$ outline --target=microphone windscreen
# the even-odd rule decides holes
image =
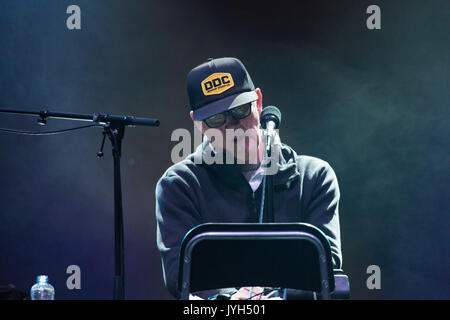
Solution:
[[[268,106],[263,109],[263,110],[261,114],[260,123],[261,121],[261,125],[265,130],[266,126],[266,122],[270,120],[274,121],[276,124],[276,129],[278,128],[281,122],[281,113],[279,109],[277,107],[273,106]]]

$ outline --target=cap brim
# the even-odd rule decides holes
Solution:
[[[198,109],[193,111],[194,120],[201,121],[214,115],[234,108],[242,105],[248,103],[258,100],[258,94],[254,91],[238,93],[220,100],[214,102],[206,105]]]

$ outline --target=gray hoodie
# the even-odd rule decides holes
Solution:
[[[227,223],[255,223],[259,221],[259,213],[262,185],[254,192],[237,165],[199,163],[198,159],[203,157],[206,152],[211,152],[208,141],[204,141],[195,152],[182,161],[171,166],[158,181],[156,188],[157,243],[162,259],[164,281],[169,291],[175,298],[179,298],[180,292],[178,287],[179,257],[181,243],[186,233],[197,225],[208,222]],[[334,269],[342,269],[342,260],[340,238],[339,215],[338,211],[340,194],[337,178],[332,168],[326,161],[310,156],[298,156],[293,149],[282,143],[278,171],[274,177],[274,222],[302,222],[314,225],[324,232],[330,242]]]

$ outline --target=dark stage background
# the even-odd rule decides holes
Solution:
[[[344,270],[350,276],[353,299],[450,299],[449,244],[449,112],[450,2],[446,0],[420,1],[185,1],[1,0],[0,5],[0,107],[87,113],[99,112],[160,118],[160,128],[137,127],[126,130],[122,162],[126,263],[126,298],[131,299],[171,299],[163,284],[160,258],[156,246],[156,235],[154,190],[157,180],[171,164],[170,151],[177,142],[170,141],[172,130],[185,127],[192,132],[185,81],[188,70],[210,57],[235,56],[243,61],[257,86],[263,90],[263,105],[277,105],[284,114],[280,138],[298,152],[327,160],[336,172],[341,188],[340,211]],[[112,159],[108,140],[104,159],[95,158],[101,143],[101,129],[91,128],[61,135],[36,137],[0,133],[0,284],[13,284],[27,292],[38,274],[48,274],[56,290],[56,299],[112,299],[114,269]],[[0,127],[30,130],[50,130],[79,125],[65,120],[50,120],[47,127],[38,127],[36,118],[0,114]],[[81,290],[67,290],[66,267],[77,264],[81,269]],[[68,30],[66,9],[71,3],[81,7],[81,30]],[[368,30],[366,9],[371,3],[381,7],[381,30]],[[366,267],[377,264],[381,269],[381,290],[368,290]]]

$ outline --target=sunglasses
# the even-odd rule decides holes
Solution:
[[[227,120],[227,116],[229,115],[233,117],[234,119],[239,120],[245,118],[250,115],[252,108],[252,103],[248,103],[241,106],[237,107],[225,112],[214,115],[204,120],[203,120],[209,128],[217,128],[225,124]]]

